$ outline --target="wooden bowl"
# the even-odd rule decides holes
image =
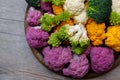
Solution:
[[[90,69],[89,73],[85,75],[82,79],[88,79],[100,76],[112,70],[117,67],[120,63],[120,53],[115,53],[115,60],[114,64],[111,69],[111,70],[108,71],[104,73],[98,74],[94,72],[91,70]],[[44,63],[43,60],[43,56],[40,51],[36,49],[29,46],[31,50],[34,55],[38,60],[39,62],[43,64],[43,65],[49,69]],[[29,5],[26,9],[25,17],[24,22],[24,26],[25,32],[26,34],[26,29],[28,25],[27,26],[26,19],[28,11],[29,7]],[[58,75],[62,75],[65,77],[67,77],[62,74],[62,72],[60,71],[58,72],[54,72],[57,73]],[[80,79],[75,79],[78,80]],[[52,70],[51,69],[51,71],[52,71]],[[72,77],[71,76],[71,78],[72,78]]]

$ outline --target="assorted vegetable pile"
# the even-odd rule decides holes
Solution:
[[[28,11],[26,21],[28,26],[26,30],[26,38],[30,46],[37,49],[41,49],[43,56],[43,60],[45,64],[49,68],[54,71],[62,71],[65,76],[70,76],[74,78],[81,78],[85,76],[91,70],[98,74],[106,72],[110,70],[114,64],[115,56],[116,52],[120,52],[120,0],[26,0],[26,1],[30,7]]]

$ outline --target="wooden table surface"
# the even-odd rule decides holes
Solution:
[[[24,31],[24,15],[27,5],[25,2],[25,0],[0,0],[0,80],[74,80],[72,79],[66,78],[62,76],[58,75],[44,67],[43,65],[38,62],[38,61],[34,56],[29,48],[29,47],[26,41]],[[117,68],[108,73],[103,76],[101,76],[90,80],[120,80],[120,66],[117,67]]]

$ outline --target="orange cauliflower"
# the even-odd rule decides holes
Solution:
[[[60,6],[52,5],[53,11],[53,13],[57,15],[61,13],[62,11],[63,13],[63,6]]]
[[[103,40],[106,38],[105,33],[105,27],[106,29],[105,23],[98,24],[94,21],[90,19],[90,21],[89,19],[87,25],[86,23],[86,27],[88,35],[88,36],[94,46],[98,46],[103,44]]]
[[[107,38],[105,41],[105,45],[109,46],[110,47],[115,50],[115,51],[120,52],[120,25],[116,25],[118,26],[112,26],[108,27],[107,32],[106,34]]]

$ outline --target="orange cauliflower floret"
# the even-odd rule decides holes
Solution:
[[[62,11],[63,13],[63,6],[60,6],[52,5],[53,11],[53,13],[57,15],[61,13]]]
[[[108,27],[107,32],[106,34],[107,38],[105,41],[105,45],[109,46],[110,47],[115,50],[115,51],[120,52],[120,25],[116,25],[118,26],[112,26]]]
[[[105,27],[106,29],[105,23],[98,24],[94,21],[90,19],[89,21],[88,19],[88,23],[86,25],[88,36],[91,41],[93,45],[98,46],[103,44],[103,40],[106,38],[105,33]]]

